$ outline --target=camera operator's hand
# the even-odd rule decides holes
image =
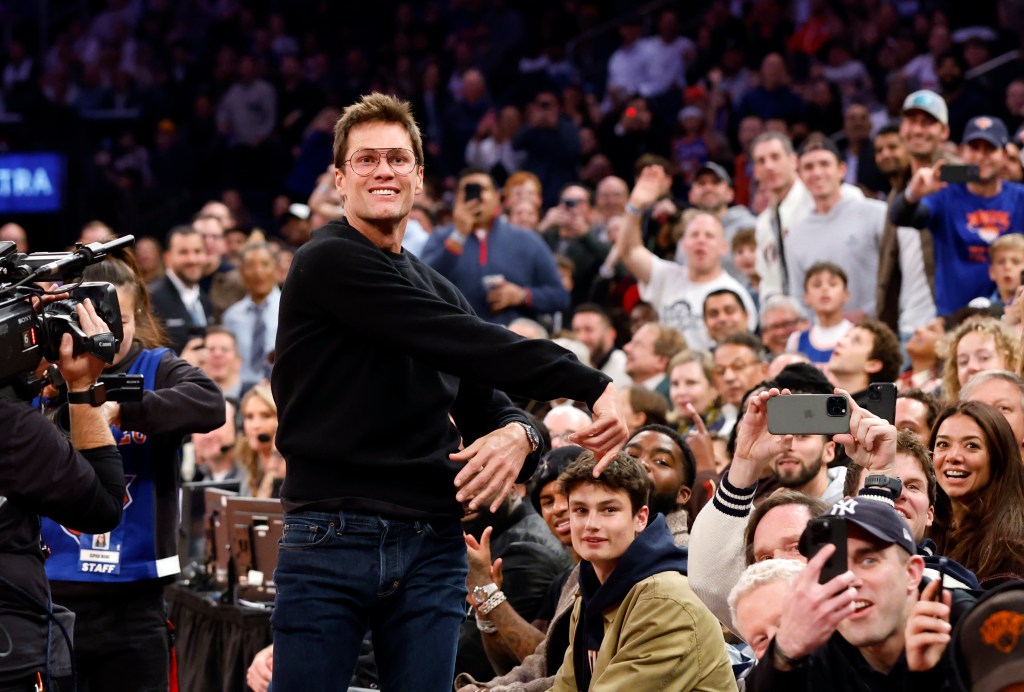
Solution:
[[[895,462],[897,429],[887,421],[860,407],[844,389],[836,388],[833,393],[847,397],[850,413],[850,433],[833,435],[833,441],[844,446],[847,454],[858,466],[887,475],[895,475]]]
[[[69,391],[85,391],[96,381],[106,365],[103,361],[87,353],[74,355],[72,338],[70,334],[63,334],[60,348],[60,358],[58,364],[61,373],[68,385]],[[81,327],[87,336],[92,336],[111,331],[98,315],[89,299],[85,299],[82,303],[77,306],[77,313]]]
[[[780,390],[773,388],[752,396],[747,400],[747,408],[737,427],[735,451],[728,475],[728,479],[734,486],[742,488],[750,487],[761,477],[773,458],[783,451],[788,444],[784,438],[792,436],[774,435],[767,431],[767,403],[772,397],[791,394],[788,389]]]
[[[857,592],[853,585],[856,576],[848,570],[824,584],[818,584],[823,565],[835,551],[835,546],[828,544],[823,547],[808,563],[792,582],[788,595],[783,602],[779,627],[775,637],[776,655],[780,650],[789,659],[800,659],[806,657],[825,644],[835,631],[839,623],[854,612]],[[783,670],[787,669],[777,655],[772,664]]]

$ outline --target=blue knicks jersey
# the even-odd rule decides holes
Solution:
[[[45,565],[48,578],[52,581],[99,582],[110,583],[131,582],[177,574],[180,568],[177,555],[158,559],[156,545],[157,534],[154,477],[151,443],[144,434],[110,427],[122,459],[126,484],[123,515],[120,524],[108,533],[92,535],[78,532],[47,519],[42,519],[42,536],[52,552]],[[141,350],[127,373],[144,375],[144,390],[153,390],[159,362],[168,349]]]

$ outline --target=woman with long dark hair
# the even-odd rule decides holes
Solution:
[[[79,680],[85,690],[167,690],[169,674],[169,638],[162,590],[180,572],[177,553],[179,453],[185,435],[213,430],[225,423],[225,402],[217,384],[163,346],[162,334],[150,310],[149,294],[129,251],[122,260],[112,257],[85,270],[84,280],[110,282],[117,290],[124,332],[122,344],[107,373],[144,375],[144,390],[141,401],[103,404],[124,464],[126,486],[121,524],[101,537],[79,533],[46,519],[43,524],[44,540],[53,552],[45,567],[52,586],[53,600],[76,613],[74,644]]]
[[[1024,579],[1024,465],[1010,426],[996,408],[980,402],[968,401],[948,406],[939,416],[933,428],[930,441],[938,483],[950,500],[951,516],[944,522],[937,521],[933,531],[939,554],[948,556],[975,572],[983,588],[989,588],[1007,580]]]

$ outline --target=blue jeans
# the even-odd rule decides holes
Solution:
[[[449,692],[452,687],[459,630],[466,611],[467,554],[459,520],[428,523],[390,520],[377,516],[348,513],[301,512],[285,516],[275,580],[278,591],[271,622],[274,632],[274,692],[345,690],[352,676],[360,646],[368,628],[371,633],[382,691]]]

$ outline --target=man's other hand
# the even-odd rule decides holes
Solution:
[[[599,460],[593,471],[594,477],[598,477],[612,460],[627,439],[629,431],[619,405],[618,395],[614,383],[610,383],[592,408],[594,416],[591,424],[571,435],[569,441],[592,451]]]

